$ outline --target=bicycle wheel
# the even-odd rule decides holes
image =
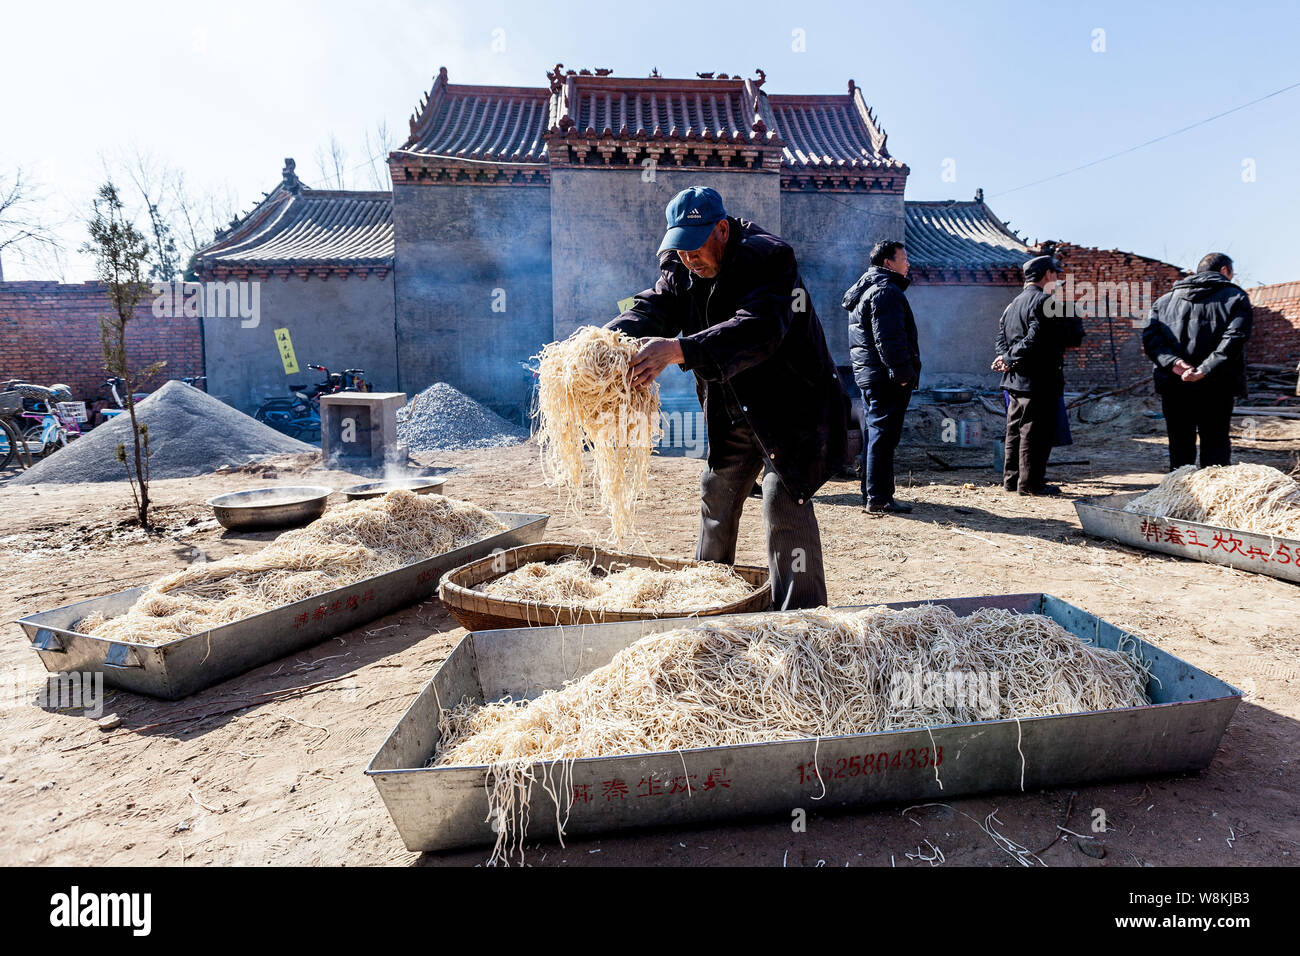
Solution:
[[[26,446],[26,451],[33,460],[43,457],[48,449],[43,439],[44,426],[37,424],[29,427],[23,431],[22,436]]]

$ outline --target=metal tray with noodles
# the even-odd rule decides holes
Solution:
[[[1076,501],[1075,506],[1083,531],[1090,536],[1116,541],[1133,547],[1211,563],[1300,583],[1300,540],[1229,529],[1187,520],[1156,517],[1124,511],[1124,505],[1138,497],[1139,492]]]
[[[508,530],[453,550],[362,581],[162,645],[118,643],[75,631],[76,624],[94,612],[110,617],[125,612],[146,588],[138,587],[25,617],[17,621],[49,672],[74,671],[103,672],[105,684],[159,698],[178,699],[257,666],[359,626],[400,607],[433,595],[443,572],[493,552],[539,541],[548,519],[546,515],[494,512]]]
[[[565,831],[567,836],[653,826],[699,826],[714,821],[763,816],[788,819],[792,807],[815,807],[825,810],[890,802],[939,800],[980,792],[1027,790],[1100,780],[1196,770],[1208,766],[1241,696],[1232,686],[1062,600],[1044,593],[947,599],[886,605],[895,608],[930,603],[946,605],[963,615],[987,606],[1047,615],[1078,636],[1106,649],[1128,640],[1152,666],[1151,705],[1125,709],[822,738],[583,759],[572,764],[573,801]],[[479,701],[530,698],[605,664],[620,650],[647,634],[690,625],[680,619],[474,632],[463,639],[413,703],[367,768],[408,850],[433,851],[493,843],[482,767],[426,767],[438,744],[438,705],[451,706],[468,697]],[[542,787],[536,786],[528,839],[555,837],[555,812]],[[712,618],[711,625],[749,616]]]

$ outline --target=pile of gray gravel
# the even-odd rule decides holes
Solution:
[[[283,434],[229,406],[201,390],[179,381],[171,381],[136,405],[137,421],[148,425],[151,450],[150,476],[157,479],[187,477],[210,473],[223,466],[239,466],[256,457],[278,454],[312,452],[317,448]],[[131,424],[128,415],[122,414],[103,424],[16,476],[11,484],[62,483],[126,481],[126,470],[115,454],[116,445],[126,444],[128,455],[132,454]]]
[[[529,436],[527,430],[510,422],[447,383],[438,382],[421,391],[397,413],[398,440],[406,445],[411,453],[498,447],[523,443]]]

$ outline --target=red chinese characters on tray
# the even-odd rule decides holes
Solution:
[[[1160,520],[1143,518],[1139,532],[1146,542],[1172,544],[1189,547],[1199,547],[1211,552],[1220,551],[1254,561],[1291,564],[1297,557],[1286,543],[1275,542],[1270,550],[1266,551],[1254,545],[1247,545],[1231,531],[1213,531],[1213,541],[1202,540],[1196,528],[1183,527]]]
[[[687,796],[732,787],[732,782],[724,768],[715,768],[706,774],[685,774],[667,778],[652,776],[642,777],[635,782],[614,778],[594,784],[574,784],[573,789],[573,804],[602,803],[660,797]]]
[[[355,594],[328,602],[322,603],[310,610],[298,613],[294,619],[294,629],[300,629],[310,623],[319,622],[331,616],[346,612],[355,611],[362,605],[375,600],[375,595],[372,587],[359,594]]]

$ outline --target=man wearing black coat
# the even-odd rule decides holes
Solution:
[[[877,243],[870,252],[870,267],[845,294],[841,305],[850,312],[849,329],[850,353],[857,385],[862,391],[865,405],[862,474],[863,504],[873,513],[910,513],[911,506],[894,500],[894,454],[901,437],[906,409],[919,377],[921,363],[916,325],[906,295],[909,265],[904,243],[890,240]]]
[[[1003,372],[1002,386],[1009,396],[1005,433],[1004,488],[1022,495],[1060,495],[1061,488],[1046,483],[1046,467],[1056,436],[1064,387],[1064,352],[1080,344],[1084,336],[1082,321],[1068,308],[1051,296],[1064,271],[1059,261],[1049,256],[1038,256],[1022,266],[1026,283],[1021,293],[1007,306],[1000,319],[993,370]]]
[[[697,186],[680,192],[666,207],[668,230],[659,250],[660,275],[654,287],[638,294],[631,308],[607,326],[643,339],[633,363],[634,385],[648,385],[671,363],[694,372],[709,441],[708,465],[701,479],[701,520],[696,559],[733,563],[743,505],[756,479],[762,473],[763,511],[774,605],[779,609],[818,607],[827,603],[820,537],[811,497],[843,462],[850,409],[791,246],[749,221],[727,216],[717,191]]]
[[[1144,350],[1154,364],[1154,385],[1162,400],[1168,435],[1170,470],[1196,463],[1198,432],[1200,436],[1200,466],[1231,464],[1229,429],[1234,399],[1247,395],[1244,347],[1252,329],[1253,311],[1246,293],[1234,283],[1232,259],[1221,253],[1210,253],[1201,260],[1195,275],[1177,281],[1170,292],[1155,301],[1143,337]]]

